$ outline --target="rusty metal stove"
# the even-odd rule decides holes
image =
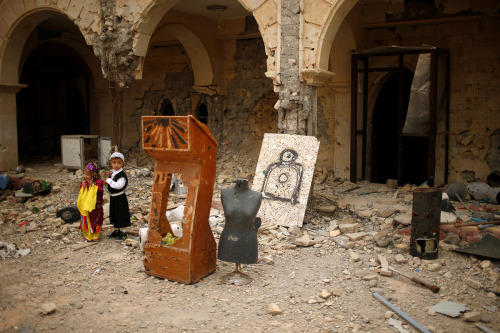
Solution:
[[[433,188],[419,188],[413,191],[413,202],[411,228],[410,251],[410,255],[423,259],[432,260],[438,258],[438,252],[440,232],[440,222],[442,194],[442,190]]]

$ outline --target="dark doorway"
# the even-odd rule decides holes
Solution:
[[[63,44],[55,42],[46,42],[36,47],[28,56],[22,67],[20,82],[29,86],[19,92],[17,96],[17,115],[19,154],[19,159],[36,158],[43,156],[55,157],[61,155],[60,139],[61,135],[82,134],[89,134],[89,84],[90,72],[85,62],[79,54]]]
[[[165,116],[175,116],[175,113],[171,102],[167,99],[165,99],[162,104],[160,112],[160,115]]]
[[[208,123],[208,112],[206,104],[203,103],[198,106],[196,114],[196,117],[201,123],[206,124]]]
[[[386,183],[388,179],[398,179],[398,164],[401,156],[401,182],[406,183],[419,184],[423,182],[427,179],[427,168],[428,142],[427,138],[401,137],[402,143],[402,151],[399,152],[400,124],[404,124],[409,99],[413,73],[406,68],[403,72],[403,107],[404,113],[400,122],[398,93],[399,87],[399,74],[393,73],[385,83],[379,93],[374,108],[372,126],[372,142],[371,181],[375,183]]]
[[[350,180],[354,182],[364,179],[383,184],[389,179],[397,179],[400,186],[406,183],[421,185],[426,181],[432,188],[436,181],[440,184],[447,183],[448,167],[449,93],[449,53],[445,50],[430,46],[414,47],[392,46],[385,46],[353,53],[351,59],[351,111]],[[429,105],[416,103],[414,111],[408,125],[415,125],[420,122],[420,128],[406,128],[403,134],[403,127],[406,121],[413,74],[405,65],[407,57],[419,57],[415,66],[421,65],[423,72],[429,71],[428,78],[428,92],[416,96]],[[374,104],[370,103],[372,90],[371,84],[377,85],[376,99]],[[385,72],[387,79],[383,84],[375,79]],[[373,105],[373,112],[368,116],[370,106]],[[425,77],[419,76],[420,85]],[[445,101],[438,105],[437,101]]]

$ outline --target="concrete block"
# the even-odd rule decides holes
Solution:
[[[102,26],[103,22],[99,19],[101,18],[96,18],[98,19],[94,19],[94,20],[90,27],[90,31],[94,32],[99,34],[102,30]],[[90,45],[89,43],[86,44]]]
[[[305,21],[321,26],[325,23],[332,9],[332,5],[324,1],[316,0],[310,1],[303,1],[303,8],[301,13]]]
[[[484,46],[472,47],[464,48],[464,59],[498,59],[498,55],[500,54],[500,46],[494,45],[496,46]]]
[[[135,54],[139,56],[146,56],[151,36],[152,35],[149,35],[138,32],[139,33],[136,33],[133,40],[133,44],[132,48],[134,53]]]
[[[274,25],[278,20],[278,9],[276,3],[273,1],[266,1],[260,5],[254,12],[254,16],[257,21],[261,27],[261,28],[265,28],[269,26]]]
[[[18,17],[14,11],[12,7],[8,7],[3,14],[3,18],[9,27],[14,25],[14,24]]]
[[[24,2],[25,10],[28,11],[33,9],[36,8],[36,0],[24,0]]]
[[[354,233],[352,233],[344,234],[352,241],[356,241],[364,239],[368,234],[365,232],[358,232]]]
[[[267,47],[271,49],[277,49],[279,32],[279,26],[276,22],[276,24],[272,25],[266,27],[263,32],[263,36],[262,36],[265,42]],[[269,67],[268,70],[270,70]]]
[[[75,20],[79,17],[81,10],[82,12],[83,7],[83,3],[79,0],[71,0],[71,1],[68,7],[67,13],[70,19]]]
[[[359,227],[358,224],[340,224],[339,227],[339,229],[342,234],[349,233],[355,233],[359,231]]]
[[[136,0],[136,2],[141,9],[142,10],[143,10],[152,3],[152,0]]]
[[[316,49],[319,38],[321,31],[321,27],[316,25],[310,24],[304,24],[303,46],[312,48]]]
[[[64,11],[66,11],[68,8],[70,1],[71,0],[58,0],[57,3],[57,7]]]
[[[81,13],[80,11],[79,17],[76,21],[77,23],[83,30],[87,30],[93,22],[94,20],[93,14],[89,12],[86,8],[82,8]]]
[[[464,313],[463,318],[464,321],[469,322],[477,322],[481,320],[481,313],[477,311],[470,311],[472,312],[468,312]]]
[[[245,0],[247,1],[242,1],[241,3],[247,10],[252,11],[253,11],[262,6],[263,3],[269,2],[273,2],[273,0]]]
[[[11,6],[13,10],[16,15],[16,16],[20,16],[22,14],[26,11],[25,5],[23,1],[13,1]]]

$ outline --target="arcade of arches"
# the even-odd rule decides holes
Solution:
[[[209,10],[205,0],[142,0],[107,1],[105,6],[99,0],[35,1],[2,0],[0,6],[0,171],[11,170],[26,159],[61,156],[60,136],[67,134],[96,134],[109,137],[124,150],[140,148],[140,116],[145,115],[194,115],[210,129],[216,139],[228,146],[249,152],[248,157],[257,159],[264,133],[275,132],[316,136],[321,142],[317,165],[332,171],[337,178],[349,179],[351,164],[351,53],[383,46],[415,46],[430,45],[450,52],[449,78],[448,181],[485,180],[490,173],[500,170],[500,148],[495,144],[500,126],[500,26],[498,1],[447,3],[435,6],[427,1],[309,0],[226,0],[214,11]],[[398,169],[405,168],[404,182],[417,183],[427,176],[421,172],[429,157],[418,140],[411,141],[399,161],[394,150],[398,127],[394,127],[395,109],[399,104],[395,91],[398,87],[387,73],[374,73],[365,84],[368,92],[369,128],[366,173],[367,180],[382,183],[398,174]],[[410,58],[405,64],[405,90],[408,95],[418,58]],[[410,152],[422,150],[417,160]],[[373,59],[375,65],[385,60]]]

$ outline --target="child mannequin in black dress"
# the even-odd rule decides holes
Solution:
[[[113,224],[115,229],[109,236],[121,239],[125,239],[127,236],[127,227],[131,225],[130,220],[130,215],[128,201],[125,192],[128,182],[127,177],[123,169],[124,163],[124,155],[118,152],[114,152],[110,158],[110,162],[113,172],[106,181],[110,195],[110,223]]]

